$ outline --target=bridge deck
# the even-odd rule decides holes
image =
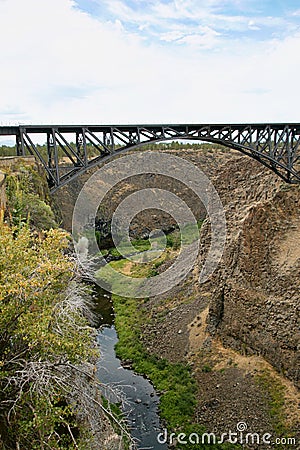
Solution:
[[[163,128],[169,129],[167,128],[176,129],[182,131],[186,131],[186,129],[199,129],[208,127],[213,130],[230,127],[237,130],[242,130],[248,127],[254,128],[258,130],[263,130],[268,126],[275,130],[280,130],[287,126],[291,127],[300,133],[300,123],[296,123],[290,122],[292,123],[205,123],[199,124],[195,123],[185,124],[100,124],[102,125],[94,124],[87,125],[85,124],[80,124],[76,125],[72,124],[58,124],[30,125],[22,124],[15,126],[0,126],[0,135],[4,136],[11,135],[17,135],[21,130],[25,129],[32,133],[46,133],[53,129],[58,129],[64,133],[75,133],[79,130],[86,128],[93,132],[102,131],[108,132],[112,129],[120,129],[124,131],[133,131],[138,128],[143,129],[150,129],[157,132]]]
[[[182,139],[204,141],[223,145],[237,150],[257,160],[269,168],[287,182],[300,182],[300,123],[243,123],[231,124],[210,123],[206,124],[142,124],[112,125],[106,124],[98,125],[94,124],[88,125],[63,124],[0,126],[0,136],[15,136],[16,142],[16,154],[25,156],[29,154],[36,156],[41,162],[46,170],[51,188],[55,190],[91,167],[110,157],[114,153],[142,146],[146,144],[167,140],[178,140]],[[62,173],[58,158],[62,155],[70,161],[70,173]],[[41,138],[36,135],[44,135],[44,140],[47,144],[47,154],[45,155],[34,141]],[[91,156],[90,147],[94,148]]]

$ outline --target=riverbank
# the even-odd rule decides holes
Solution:
[[[119,411],[118,416],[126,420],[127,427],[133,439],[136,444],[134,449],[142,449],[165,450],[168,448],[164,445],[160,445],[157,441],[157,436],[162,430],[158,409],[159,399],[150,381],[143,376],[140,376],[129,367],[122,367],[120,359],[116,356],[115,347],[118,342],[118,336],[114,325],[115,315],[110,293],[101,288],[97,285],[92,285],[93,310],[97,319],[95,325],[97,329],[97,343],[100,349],[100,358],[96,364],[97,370],[97,376],[101,384],[101,390],[103,395],[109,402],[109,406],[114,409]]]
[[[198,390],[197,385],[192,373],[192,366],[184,362],[172,362],[160,355],[158,351],[152,351],[145,346],[144,330],[153,323],[153,318],[149,309],[150,299],[143,299],[125,298],[112,294],[115,317],[115,324],[119,339],[116,346],[116,354],[122,361],[125,367],[130,367],[137,373],[147,376],[159,394],[160,398],[159,408],[162,421],[169,434],[176,432],[178,434],[182,433],[188,436],[192,433],[202,436],[205,431],[205,427],[195,421],[195,416]],[[169,263],[178,253],[178,231],[174,231],[168,237],[169,244],[166,250],[155,263],[144,263],[142,269],[139,265],[125,259],[113,261],[109,263],[113,268],[131,276],[155,276],[165,269],[164,265]],[[181,444],[174,439],[171,448],[188,449],[196,448],[193,444]],[[232,448],[231,444],[215,444],[214,448],[224,450]],[[105,277],[105,267],[98,272],[98,276]],[[104,252],[119,257],[114,250]],[[140,248],[147,250],[147,246],[145,241],[143,246],[139,243]],[[206,448],[205,444],[197,448]]]
[[[161,417],[169,435],[174,432],[188,435],[195,433],[201,437],[206,431],[221,437],[221,430],[235,432],[238,423],[244,418],[245,423],[262,434],[268,433],[278,437],[296,439],[294,425],[287,423],[287,407],[291,407],[289,414],[296,414],[297,396],[295,388],[276,373],[273,368],[260,357],[243,355],[223,347],[220,341],[212,341],[206,330],[206,321],[208,296],[200,297],[191,291],[192,277],[182,285],[174,289],[171,296],[144,300],[112,296],[114,304],[116,328],[118,332],[119,340],[115,351],[126,367],[130,366],[137,372],[148,377],[160,394],[160,405]],[[133,275],[124,262],[116,261],[110,264],[121,267],[124,272]],[[181,445],[173,440],[173,447],[184,449],[196,448],[187,444]],[[214,449],[239,448],[228,444],[215,444]],[[207,340],[206,347],[198,345],[201,339]],[[272,447],[269,445],[263,445],[264,450]],[[277,445],[282,449],[291,447]],[[289,397],[288,404],[286,398],[287,392]]]
[[[224,204],[228,226],[228,238],[223,261],[211,281],[199,287],[198,278],[201,259],[187,279],[164,295],[140,300],[116,298],[120,320],[119,327],[123,343],[124,359],[131,344],[131,365],[136,358],[137,369],[154,374],[159,379],[160,361],[163,375],[167,371],[171,378],[167,385],[173,382],[172,367],[178,364],[187,369],[188,385],[191,379],[193,412],[189,415],[187,431],[206,430],[219,436],[229,430],[235,431],[240,422],[245,423],[249,432],[263,434],[270,433],[273,439],[299,439],[299,392],[295,386],[299,379],[299,348],[298,306],[299,302],[299,192],[296,186],[288,186],[276,179],[253,161],[236,155],[226,159],[226,165],[218,160],[219,155],[212,153],[210,158],[200,156],[197,152],[185,152],[179,154],[203,168],[208,158],[208,168]],[[169,247],[168,258],[156,262],[146,268],[147,275],[154,277],[168,267],[175,252]],[[144,268],[138,272],[133,264],[120,260],[111,262],[117,269],[134,276],[142,275]],[[101,416],[103,427],[98,440],[105,449],[108,443],[102,444],[103,435],[108,432],[108,437],[116,434],[108,422]],[[43,203],[38,203],[37,214],[32,210],[31,218],[49,218]],[[11,217],[18,224],[27,223],[18,204]],[[209,244],[207,228],[203,227],[201,257]],[[176,425],[181,419],[177,417],[170,418],[166,402],[167,417]],[[295,444],[291,442],[275,448],[295,448]],[[176,373],[175,381],[181,386],[182,380]],[[146,231],[150,228],[149,218],[144,223]],[[272,445],[263,445],[261,449],[270,449]],[[170,398],[178,404],[176,394]],[[121,195],[126,195],[125,186]],[[34,233],[40,233],[37,226]],[[132,323],[132,317],[139,319]]]
[[[282,439],[283,445],[278,444],[277,448],[294,448],[299,439],[299,392],[293,382],[297,382],[297,320],[299,272],[298,243],[299,223],[298,216],[299,192],[297,187],[287,186],[253,161],[237,156],[214,173],[214,182],[223,201],[228,223],[228,242],[224,258],[219,270],[208,284],[199,287],[197,266],[185,281],[164,295],[136,302],[135,308],[143,314],[139,325],[129,322],[129,331],[151,358],[165,359],[170,363],[181,363],[190,367],[190,374],[196,385],[196,406],[192,420],[195,428],[200,425],[219,436],[229,430],[235,431],[239,422],[245,422],[250,433],[270,433],[273,440]],[[114,266],[128,275],[134,275],[134,267],[123,262],[116,262]],[[125,311],[131,311],[132,305],[125,303],[121,316],[120,330],[128,319]],[[202,255],[209,242],[206,228],[202,237]],[[152,266],[152,275],[169,266],[167,261],[156,268]],[[194,163],[203,162],[193,154]],[[266,444],[262,448],[271,449],[273,444]]]

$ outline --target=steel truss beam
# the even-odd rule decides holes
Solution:
[[[16,153],[20,156],[30,154],[38,158],[46,170],[50,186],[53,192],[88,169],[107,159],[115,154],[150,143],[168,140],[189,139],[220,144],[237,150],[257,160],[269,168],[287,182],[291,183],[300,182],[300,124],[190,124],[192,125],[116,125],[66,126],[62,125],[54,126],[31,126],[0,127],[0,136],[14,135],[16,139]],[[47,146],[47,155],[43,154],[39,146],[34,141],[34,135],[44,135]],[[61,161],[61,155],[67,162],[65,166]]]

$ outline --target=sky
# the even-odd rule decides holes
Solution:
[[[55,124],[199,123],[282,122],[299,122],[300,62],[300,0],[48,0],[0,0],[0,51],[1,59],[0,82],[0,125],[29,124]]]

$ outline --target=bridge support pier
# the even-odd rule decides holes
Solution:
[[[24,143],[23,137],[22,133],[18,133],[17,135],[16,133],[16,148],[17,156],[24,156],[26,155]]]

